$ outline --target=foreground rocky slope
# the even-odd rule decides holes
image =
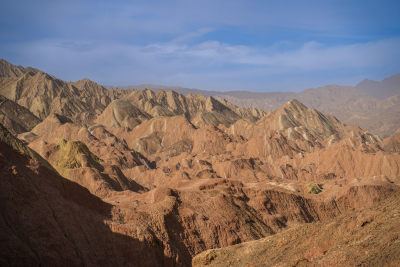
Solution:
[[[203,178],[181,183],[173,188],[158,186],[150,191],[140,194],[136,193],[132,190],[119,191],[112,188],[107,189],[111,194],[103,198],[104,203],[78,186],[58,176],[54,171],[50,171],[14,152],[7,145],[3,145],[2,154],[4,176],[2,181],[10,183],[15,175],[22,179],[17,179],[18,184],[13,183],[2,186],[4,197],[33,183],[35,188],[21,194],[20,203],[7,198],[3,205],[14,207],[5,209],[7,218],[12,214],[18,214],[30,219],[23,221],[33,226],[27,226],[20,218],[13,219],[14,232],[23,237],[21,244],[6,239],[5,244],[19,255],[23,252],[27,259],[17,258],[23,262],[39,262],[46,265],[50,261],[68,264],[109,265],[108,264],[141,266],[152,265],[168,265],[188,266],[193,256],[206,249],[226,246],[267,236],[301,223],[327,220],[351,209],[359,209],[371,205],[398,190],[398,187],[384,181],[364,182],[354,182],[346,186],[333,197],[308,195],[293,192],[291,188],[269,182],[259,183],[255,188],[254,183],[243,183],[234,179],[221,179]],[[47,204],[55,215],[57,228],[45,228],[50,233],[37,236],[27,229],[35,229],[41,225],[54,224],[50,220],[55,217],[47,214]],[[39,247],[60,243],[74,243],[71,253],[67,250],[57,250],[57,246],[40,250]],[[26,212],[13,213],[10,209],[17,209],[21,206],[32,207],[31,197],[39,199],[38,210],[30,208]],[[29,254],[21,251],[22,247],[31,243],[35,244]],[[52,232],[58,231],[57,226],[67,235],[67,241]],[[79,218],[79,229],[74,228],[73,218]],[[3,258],[10,260],[11,251],[5,251]],[[90,235],[90,239],[86,241],[81,240],[81,235]],[[109,257],[93,258],[98,253],[103,253]],[[117,233],[127,236],[121,242]],[[70,216],[75,211],[86,215]],[[68,205],[76,199],[77,203],[73,204],[73,211]],[[56,259],[48,258],[47,253],[51,253]],[[62,184],[62,191],[51,188],[58,188]],[[102,224],[104,219],[107,228]],[[82,150],[81,154],[89,153]],[[75,166],[78,170],[83,167]],[[71,193],[70,187],[75,188]],[[85,227],[90,224],[90,229]]]
[[[398,193],[381,203],[358,213],[347,213],[325,223],[305,224],[275,235],[262,239],[224,248],[206,251],[196,256],[193,260],[193,266],[261,266],[265,265],[272,266],[398,266],[400,262],[400,226],[399,222],[400,216],[400,194]]]
[[[3,137],[0,142],[0,171],[1,219],[0,223],[1,235],[0,241],[2,249],[0,253],[0,265],[5,266],[32,266],[36,265],[51,266],[142,266],[170,265],[174,262],[164,256],[161,248],[147,240],[138,240],[127,235],[118,218],[119,211],[113,206],[92,195],[84,188],[59,176],[55,171],[46,168],[27,152],[20,153],[15,150],[27,150],[23,145],[17,146],[18,141],[2,127],[0,132]]]

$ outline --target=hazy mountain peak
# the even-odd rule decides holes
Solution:
[[[400,93],[400,73],[386,78],[379,82],[380,81],[368,80],[370,79],[365,79],[356,85],[355,87],[371,96],[375,97],[379,99],[384,99],[395,95]]]

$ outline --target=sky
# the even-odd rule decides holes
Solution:
[[[99,0],[95,1],[29,0],[2,0],[0,4],[0,57],[16,65],[30,66],[40,69],[66,81],[73,81],[88,78],[104,85],[122,86],[141,84],[156,84],[223,91],[230,90],[269,91],[296,91],[329,84],[354,85],[365,78],[380,80],[400,72],[400,1],[338,0],[299,1],[217,0],[147,1]]]

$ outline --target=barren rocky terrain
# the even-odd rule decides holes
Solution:
[[[301,266],[315,265],[336,266],[350,265],[399,265],[400,248],[399,244],[400,145],[399,132],[386,138],[371,129],[345,124],[329,110],[334,105],[312,104],[322,107],[315,109],[304,104],[302,99],[282,99],[281,103],[265,110],[249,107],[239,107],[221,98],[196,94],[183,95],[173,91],[107,89],[87,79],[76,82],[66,82],[33,68],[16,67],[5,61],[0,61],[0,154],[1,242],[0,262],[2,266],[52,265],[69,266]],[[320,90],[308,91],[310,102],[319,103]],[[329,86],[327,90],[341,99],[343,88]],[[358,107],[356,94],[346,112],[351,112]],[[390,119],[390,124],[380,120],[389,129],[400,125],[396,120]],[[396,115],[396,98],[389,101]]]
[[[298,92],[262,92],[232,91],[222,92],[156,85],[127,86],[126,89],[135,88],[140,89],[149,88],[153,90],[165,89],[166,90],[172,90],[187,95],[191,93],[200,94],[214,97],[221,100],[225,99],[238,106],[251,107],[262,109],[266,112],[277,109],[286,102],[292,99],[297,99],[309,107],[317,109],[322,112],[335,116],[344,123],[350,125],[357,125],[370,130],[376,134],[386,137],[391,135],[399,129],[400,119],[400,74],[398,74],[387,78],[379,82],[366,79],[362,81],[354,87],[350,86],[329,85],[317,88],[308,89]]]

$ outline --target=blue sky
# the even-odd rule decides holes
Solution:
[[[127,85],[148,83],[188,87],[213,90],[294,91],[330,84],[353,85],[365,78],[379,80],[400,72],[400,1],[344,1],[340,0],[332,1],[255,1],[226,0],[178,1],[55,1],[37,1],[2,0],[0,11],[0,56],[14,64],[39,68],[64,80],[77,80],[85,77],[106,85]]]

